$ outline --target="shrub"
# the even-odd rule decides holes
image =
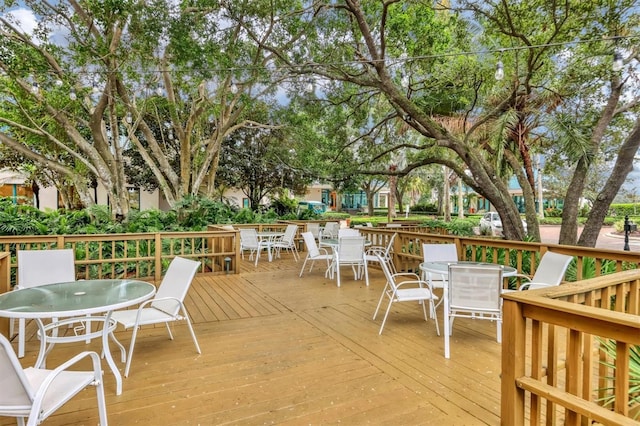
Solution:
[[[427,202],[418,204],[415,205],[410,207],[410,211],[413,212],[418,212],[428,214],[437,214],[438,209],[436,204],[434,203]]]
[[[329,211],[322,213],[321,218],[325,220],[343,220],[347,219],[351,217],[351,215],[347,213],[338,212],[330,211]]]

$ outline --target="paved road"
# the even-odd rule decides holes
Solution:
[[[620,235],[615,235],[611,234],[616,230],[612,227],[603,227],[599,235],[596,245],[597,248],[601,248],[619,250],[624,250],[624,236]],[[550,225],[541,225],[540,228],[542,242],[557,244],[560,230],[560,226]],[[634,238],[630,238],[629,243],[629,247],[631,251],[640,251],[640,239]]]

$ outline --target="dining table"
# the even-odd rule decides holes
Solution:
[[[450,264],[469,265],[469,266],[478,265],[496,265],[496,264],[487,262],[467,261],[432,261],[420,263],[419,267],[421,271],[428,273],[433,273],[438,274],[444,276],[448,276],[448,268]],[[517,274],[517,269],[510,266],[499,265],[503,267],[503,277],[508,277],[513,276]]]
[[[257,234],[261,242],[266,242],[265,246],[267,247],[268,259],[269,262],[272,262],[273,258],[273,246],[276,241],[284,236],[284,231],[258,231]]]
[[[116,380],[116,395],[122,394],[122,377],[109,349],[110,338],[120,347],[122,362],[125,362],[125,349],[112,334],[117,324],[110,318],[113,311],[136,305],[153,297],[156,291],[155,286],[147,282],[129,279],[90,279],[50,284],[11,291],[0,294],[0,317],[32,319],[37,322],[40,345],[38,357],[35,364],[35,368],[44,368],[46,361],[46,357],[55,344],[87,341],[101,337],[104,357]],[[73,331],[61,330],[71,327]],[[94,330],[92,324],[98,324]]]
[[[497,265],[493,263],[473,261],[431,261],[427,262],[419,263],[419,269],[423,272],[426,277],[426,281],[432,284],[432,275],[435,274],[439,275],[442,280],[445,281],[448,275],[449,267],[450,264],[456,264],[473,266],[474,265]],[[508,278],[517,275],[518,272],[516,268],[504,265],[500,265],[503,269],[502,274],[503,278]],[[504,291],[509,291],[505,289]]]

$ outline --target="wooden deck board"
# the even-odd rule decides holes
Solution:
[[[433,320],[425,322],[419,304],[406,303],[393,305],[382,336],[378,334],[384,311],[373,321],[372,316],[384,284],[381,271],[372,269],[370,287],[345,272],[341,288],[325,276],[320,264],[299,279],[300,262],[294,262],[289,253],[270,263],[261,259],[257,267],[247,260],[241,262],[239,275],[197,276],[186,301],[203,354],[198,355],[184,325],[174,325],[174,341],[169,340],[164,327],[146,327],[139,333],[130,377],[124,379],[123,395],[115,396],[115,380],[109,372],[104,373],[110,424],[118,425],[141,424],[149,425],[300,424],[376,424],[499,425],[500,385],[500,346],[495,340],[495,324],[487,321],[456,320],[451,342],[452,358],[447,361],[443,355],[443,339],[436,334]],[[47,421],[45,425],[96,424],[98,419],[90,390],[74,399]],[[100,350],[98,343],[57,346],[49,357],[49,365],[54,366],[83,349]],[[32,365],[37,354],[37,343],[32,336],[23,365]],[[116,335],[128,349],[130,332],[117,331]],[[0,426],[16,424],[12,419],[0,417]]]

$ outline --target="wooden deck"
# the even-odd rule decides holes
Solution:
[[[433,321],[425,322],[420,308],[414,303],[395,304],[382,335],[377,335],[382,316],[373,321],[372,316],[384,284],[382,272],[376,269],[370,271],[371,283],[369,287],[345,273],[341,289],[325,276],[320,265],[300,279],[298,275],[301,264],[285,254],[271,263],[260,262],[257,268],[249,261],[242,262],[240,275],[198,276],[189,293],[187,303],[203,353],[197,354],[185,327],[175,326],[175,342],[168,341],[164,327],[145,328],[139,334],[130,377],[124,379],[123,395],[115,396],[115,381],[110,373],[105,373],[108,417],[111,425],[157,425],[292,424],[479,425],[500,423],[500,346],[495,339],[495,323],[458,319],[453,330],[451,360],[443,358],[443,338],[437,336]],[[44,424],[49,425],[94,425],[98,422],[93,389],[72,400]],[[96,341],[88,345],[60,345],[49,355],[49,367],[54,366],[81,350],[100,349]],[[32,365],[36,357],[37,344],[32,337],[22,364]],[[127,347],[131,333],[120,332],[116,335]],[[14,425],[14,419],[0,417],[0,425]]]

